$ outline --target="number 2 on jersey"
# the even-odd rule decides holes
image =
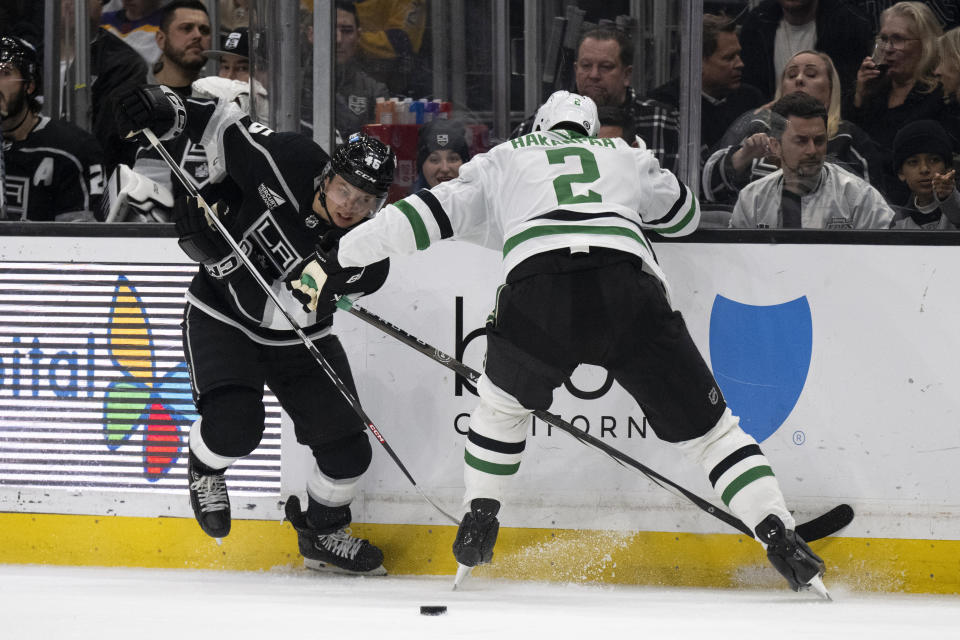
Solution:
[[[582,169],[580,173],[563,174],[554,179],[553,184],[559,205],[589,203],[602,201],[601,194],[591,190],[579,195],[573,195],[572,183],[591,183],[600,178],[599,170],[593,153],[583,147],[562,147],[545,150],[549,164],[565,164],[567,157],[574,156],[579,158]]]

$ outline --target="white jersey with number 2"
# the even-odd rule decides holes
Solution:
[[[505,275],[522,261],[538,253],[558,249],[587,250],[591,247],[603,247],[640,255],[647,270],[667,284],[643,231],[649,229],[665,236],[687,235],[697,228],[701,214],[695,195],[670,172],[661,168],[651,151],[631,147],[623,139],[591,138],[567,131],[536,132],[503,143],[463,164],[458,178],[417,193],[386,207],[371,221],[352,230],[340,240],[338,258],[342,266],[362,266],[390,256],[408,254],[425,249],[438,240],[454,238],[502,251]]]

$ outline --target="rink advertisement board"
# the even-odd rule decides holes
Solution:
[[[954,246],[721,242],[656,243],[657,254],[671,282],[672,297],[733,409],[770,459],[790,505],[802,520],[843,501],[853,504],[859,515],[844,535],[957,540],[959,506],[951,477],[960,445],[956,422],[960,409],[960,338],[954,328],[960,309],[956,284],[960,255]],[[51,238],[5,237],[0,266],[4,283],[0,324],[0,461],[0,510],[98,512],[86,493],[135,492],[137,498],[110,504],[116,513],[165,514],[189,516],[183,491],[186,429],[195,417],[180,345],[179,312],[192,267],[184,264],[170,238]],[[363,407],[424,492],[453,513],[460,510],[464,437],[476,399],[473,386],[436,362],[342,311],[334,326],[348,352]],[[686,502],[541,421],[535,419],[503,519],[504,526],[727,533],[732,531]],[[385,288],[357,303],[436,348],[482,370],[483,326],[502,276],[498,253],[448,241],[413,257],[395,259]],[[659,440],[634,402],[604,370],[584,365],[555,395],[552,412],[717,504],[705,474]],[[447,524],[420,496],[381,447],[374,443],[374,459],[354,508],[355,521],[376,523]],[[234,468],[230,486],[276,495],[283,486],[301,492],[312,462],[308,451],[280,437],[282,417],[274,406],[262,450]],[[269,513],[251,507],[233,517],[280,518],[275,506]],[[41,496],[31,505],[11,495]]]
[[[180,325],[185,291],[197,267],[186,264],[105,261],[61,263],[9,260],[0,263],[0,464],[0,486],[15,488],[21,493],[60,491],[73,496],[111,492],[183,493],[186,482],[186,445],[190,426],[197,418],[182,346]],[[280,410],[272,396],[268,401],[266,435],[256,454],[231,470],[231,490],[242,496],[277,496],[280,490]],[[136,248],[127,257],[150,255]],[[47,498],[53,509],[60,500]]]

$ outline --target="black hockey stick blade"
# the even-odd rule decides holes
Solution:
[[[796,525],[796,532],[805,542],[810,542],[834,535],[840,530],[851,523],[855,515],[853,508],[849,504],[843,503],[836,506],[827,512],[806,522]]]

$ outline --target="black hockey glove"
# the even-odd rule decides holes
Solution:
[[[177,199],[174,204],[173,219],[179,238],[179,244],[182,250],[194,261],[208,265],[218,263],[233,250],[209,218],[198,198],[191,196],[186,196]],[[217,214],[218,205],[213,205],[214,213]]]
[[[117,100],[117,123],[119,135],[124,138],[148,128],[161,140],[169,140],[181,135],[186,124],[186,109],[180,97],[168,87],[161,85],[147,85],[124,92]]]
[[[316,311],[319,302],[335,302],[335,296],[346,292],[350,284],[355,282],[363,276],[364,268],[354,267],[342,267],[337,258],[337,249],[334,243],[328,241],[326,235],[314,252],[293,269],[293,274],[300,274],[286,284],[294,296],[303,306],[304,311]]]

